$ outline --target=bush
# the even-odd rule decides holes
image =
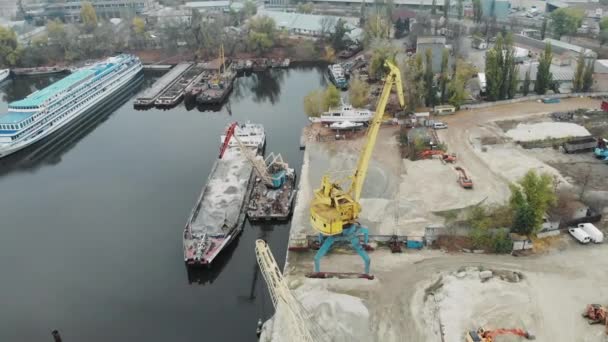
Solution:
[[[495,253],[510,253],[512,249],[512,241],[508,233],[505,230],[494,233],[491,239],[490,246],[490,250]]]

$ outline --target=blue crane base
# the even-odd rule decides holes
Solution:
[[[370,268],[370,258],[362,246],[358,236],[363,235],[364,239],[364,244],[368,245],[369,237],[368,228],[356,224],[351,224],[348,228],[344,228],[341,234],[333,236],[325,236],[319,233],[319,239],[320,247],[314,258],[314,273],[320,273],[320,261],[330,250],[334,243],[339,242],[350,242],[351,246],[364,261],[365,269],[365,274],[369,276]]]

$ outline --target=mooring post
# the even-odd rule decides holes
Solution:
[[[52,333],[52,337],[53,335],[54,342],[62,342],[62,339],[58,330],[53,330]]]

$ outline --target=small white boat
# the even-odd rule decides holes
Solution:
[[[342,106],[335,108],[323,113],[320,117],[316,118],[311,118],[311,122],[316,122],[329,123],[342,122],[347,121],[353,123],[365,123],[370,122],[372,118],[374,113],[367,109],[355,108],[350,105],[343,104]]]
[[[351,129],[359,128],[363,126],[364,124],[360,122],[340,121],[342,122],[337,122],[330,124],[330,128],[338,130]]]
[[[0,69],[0,83],[6,80],[10,75],[10,69]]]

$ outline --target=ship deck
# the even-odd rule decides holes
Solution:
[[[180,63],[174,67],[161,77],[149,88],[144,91],[141,95],[137,97],[136,101],[154,101],[161,93],[164,90],[172,84],[179,77],[187,70],[192,66],[192,63]]]
[[[250,202],[248,207],[247,214],[250,221],[269,221],[276,220],[278,221],[287,220],[291,214],[296,191],[295,188],[295,175],[287,179],[283,186],[278,189],[269,189],[264,183],[260,181],[255,184],[252,193]]]
[[[163,101],[169,101],[173,104],[182,98],[181,97],[185,94],[185,89],[191,85],[204,70],[201,64],[197,64],[187,70],[179,77],[177,81],[170,85],[158,98],[158,100]]]
[[[190,224],[193,235],[206,234],[211,237],[225,235],[238,228],[240,216],[244,207],[247,194],[250,189],[249,184],[253,170],[252,166],[238,148],[229,148],[225,153],[223,158],[217,160],[209,176],[208,181],[203,190],[202,196]]]

